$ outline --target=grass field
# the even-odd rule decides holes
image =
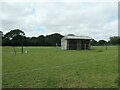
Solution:
[[[20,52],[21,48],[20,47],[16,47],[17,54],[15,55],[12,47],[3,47],[3,58],[2,56],[3,62],[2,60],[3,66],[3,88],[11,87],[16,88],[44,88],[89,88],[114,88],[118,87],[118,47],[116,46],[109,46],[107,51],[104,46],[100,46],[98,47],[94,47],[93,46],[94,50],[89,50],[73,51],[75,50],[68,51],[62,50],[58,47],[23,47],[25,48],[23,49],[28,51],[28,53],[21,54]]]

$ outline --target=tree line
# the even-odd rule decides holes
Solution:
[[[58,33],[56,33],[44,36],[45,35],[41,35],[37,37],[26,37],[24,32],[22,30],[18,29],[13,29],[15,30],[12,30],[8,32],[5,34],[4,35],[2,31],[0,31],[0,38],[2,38],[2,43],[1,41],[2,46],[22,46],[20,45],[27,46],[60,46],[61,44],[61,38],[64,36]],[[120,37],[116,36],[112,36],[114,37],[110,37],[109,41],[102,40],[96,41],[94,38],[91,42],[91,44],[96,46],[101,45],[116,45],[120,44]]]
[[[1,34],[0,34],[2,38],[2,45],[5,46],[22,46],[20,45],[27,46],[57,46],[55,45],[60,46],[61,44],[61,38],[64,36],[58,33],[56,33],[49,35],[43,36],[45,35],[41,35],[37,37],[26,37],[24,32],[22,30],[16,29],[14,30],[10,30],[12,31],[8,32],[4,35],[2,31],[0,31]]]

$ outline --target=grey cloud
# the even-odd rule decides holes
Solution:
[[[108,39],[106,38],[112,35],[117,35],[117,27],[116,29],[117,23],[117,7],[117,3],[80,3],[58,2],[43,3],[39,2],[40,3],[31,2],[29,3],[4,3],[3,6],[3,15],[4,15],[2,19],[3,25],[3,30],[7,31],[17,27],[22,29],[25,31],[26,35],[30,36],[34,34],[31,33],[33,33],[38,36],[40,34],[47,34],[55,32],[60,32],[61,34],[65,34],[72,33],[82,35],[88,35],[92,37],[95,37],[96,39],[103,38]],[[44,28],[44,32],[40,32],[36,31],[37,27],[38,29],[39,27],[43,27]],[[114,16],[116,18],[110,18]],[[107,29],[108,31],[105,30]]]

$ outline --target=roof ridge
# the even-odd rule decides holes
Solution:
[[[89,36],[79,36],[77,35],[73,36],[69,36],[67,35],[62,38],[67,39],[93,39]]]

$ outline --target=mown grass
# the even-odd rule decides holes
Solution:
[[[12,47],[3,47],[3,88],[11,87],[16,88],[22,87],[23,88],[89,88],[114,88],[118,87],[118,47],[116,46],[109,46],[107,51],[104,46],[96,46],[98,47],[93,47],[93,50],[84,50],[78,51],[72,50],[68,51],[62,50],[58,47],[23,47],[25,48],[23,49],[28,51],[28,53],[21,54],[20,52],[21,48],[19,47],[15,47],[17,53],[15,56],[15,54]]]

